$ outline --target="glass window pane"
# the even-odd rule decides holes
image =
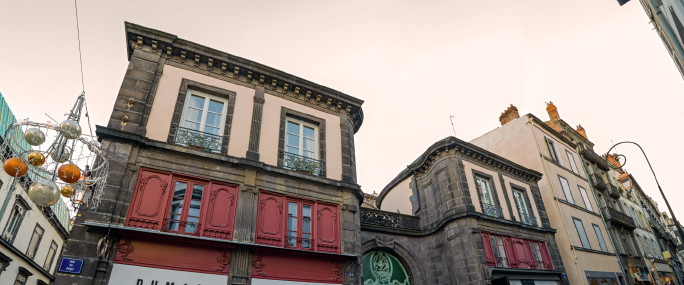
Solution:
[[[305,137],[313,140],[315,137],[315,130],[313,128],[306,126],[304,126],[303,129],[304,138]]]
[[[297,217],[297,203],[291,202],[289,202],[288,209],[288,215],[291,216]]]
[[[290,133],[294,134],[299,135],[299,124],[289,121],[287,123],[287,132]]]
[[[222,113],[223,109],[224,103],[213,100],[210,100],[208,108],[209,112],[218,113]]]
[[[215,135],[220,135],[219,132],[220,129],[215,127],[207,126],[205,124],[204,132],[207,133]]]
[[[201,122],[203,112],[201,109],[187,108],[186,111],[186,115],[185,119],[189,121],[196,122]]]
[[[304,140],[303,149],[306,150],[311,151],[315,151],[315,144],[314,140],[309,139],[305,138]]]
[[[173,214],[181,214],[184,202],[186,187],[187,189],[187,183],[178,181],[177,183],[176,181],[176,186],[174,189],[174,195],[172,200],[170,212]],[[171,216],[170,219],[172,219]]]
[[[597,236],[601,250],[605,252],[609,251],[608,250],[602,235],[602,233],[600,229],[597,225],[593,225],[594,230]]]
[[[202,185],[193,185],[192,199],[195,200],[201,200],[204,188],[204,186]]]
[[[303,217],[307,218],[311,218],[311,206],[309,205],[303,205]]]
[[[291,134],[287,134],[287,140],[286,144],[290,146],[299,147],[299,136]]]
[[[586,191],[583,187],[579,186],[578,186],[582,197],[585,204],[586,209],[593,211],[593,208],[591,204],[588,196]]]
[[[560,182],[562,187],[567,201],[573,204],[575,204],[573,197],[571,193],[570,188],[568,181],[564,178],[559,176]]]
[[[586,234],[582,221],[578,220],[574,220],[575,225],[578,232],[579,237],[582,244],[582,247],[589,249],[591,249],[591,247]]]
[[[299,155],[299,149],[294,147],[288,146],[286,148],[286,152]]]
[[[204,109],[204,107],[205,99],[196,95],[191,95],[191,97],[189,101],[189,106],[192,107],[199,109]]]
[[[310,158],[315,159],[315,153],[313,152],[308,151],[304,151],[303,156]]]
[[[190,203],[188,214],[189,217],[192,216],[197,217],[199,216],[200,212],[201,202],[196,200],[191,200]],[[190,217],[188,220],[189,221]]]
[[[220,113],[219,114],[211,113],[207,113],[206,122],[205,120],[205,125],[209,125],[215,127],[220,127],[221,121],[221,117],[222,117]]]
[[[198,217],[188,217],[187,222],[185,228],[185,233],[195,233],[197,225],[197,223],[199,219]]]
[[[200,129],[200,125],[199,123],[195,123],[187,121],[186,120],[182,127],[186,128],[191,129],[199,131]]]

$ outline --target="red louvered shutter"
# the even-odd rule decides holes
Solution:
[[[162,221],[169,203],[169,194],[173,186],[171,184],[171,175],[166,173],[143,170],[139,176],[129,209],[126,225],[132,227],[136,227],[154,230],[160,230]]]
[[[542,254],[543,263],[544,263],[545,270],[553,270],[553,266],[547,247],[545,243],[540,242],[539,244],[540,250]]]
[[[204,211],[204,221],[202,225],[202,236],[205,237],[228,240],[232,240],[235,218],[235,213],[237,205],[238,193],[237,187],[219,184],[212,184],[209,193],[207,204],[202,206]]]
[[[283,197],[265,193],[259,193],[259,199],[257,215],[256,243],[274,246],[283,246],[283,242],[284,232],[283,233],[284,223],[283,212],[284,208],[283,203]]]
[[[340,241],[338,214],[338,207],[336,206],[325,204],[316,204],[316,221],[314,229],[316,236],[314,241],[318,252],[339,253]]]
[[[490,240],[490,235],[487,233],[481,233],[481,234],[485,256],[487,266],[496,266],[496,261]]]
[[[510,237],[503,237],[503,242],[507,260],[510,268],[517,268],[518,266],[518,261],[515,254],[512,241]]]

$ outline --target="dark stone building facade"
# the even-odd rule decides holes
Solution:
[[[563,277],[565,270],[559,255],[554,235],[556,231],[550,225],[537,183],[541,177],[540,173],[523,167],[478,147],[453,137],[449,137],[432,145],[414,162],[394,179],[379,195],[377,204],[380,210],[361,208],[362,253],[384,251],[398,258],[410,276],[411,284],[491,284],[533,284],[549,284],[568,283]],[[398,203],[389,203],[402,200],[411,201],[400,214],[394,211]],[[383,279],[377,276],[371,276],[364,270],[366,281],[370,278]],[[368,266],[364,257],[364,269]]]

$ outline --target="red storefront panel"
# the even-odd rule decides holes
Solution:
[[[481,236],[483,241],[484,252],[487,266],[502,266],[513,268],[530,269],[553,270],[553,267],[547,247],[545,243],[511,236],[507,236],[490,233],[481,232]],[[491,243],[491,238],[501,238],[503,242],[503,246],[508,264],[499,263],[498,265]],[[531,246],[533,244],[538,246],[541,257],[540,263],[536,263],[534,253]]]
[[[299,254],[280,254],[268,252],[255,252],[253,259],[252,277],[255,278],[285,280],[293,281],[310,282],[342,283],[342,264],[341,260],[329,257],[311,256]]]
[[[283,226],[285,222],[283,211],[283,197],[269,194],[263,192],[259,194],[259,200],[257,214],[257,222],[256,243],[275,246],[283,246],[283,239],[284,235]]]
[[[207,203],[206,208],[205,222],[203,224],[202,236],[207,237],[220,239],[231,240],[233,232],[238,193],[238,187],[219,184],[212,184]]]
[[[153,237],[123,236],[119,242],[114,262],[116,263],[165,269],[227,275],[231,256],[231,249],[224,247],[220,247],[213,245],[205,245],[190,243],[182,241],[175,241],[159,240],[159,238]]]
[[[317,223],[316,227],[318,230],[318,236],[316,240],[317,244],[317,251],[322,252],[339,253],[339,235],[338,210],[336,206],[321,204],[317,204]]]
[[[170,190],[169,191],[171,178],[170,175],[145,170],[141,171],[129,211],[128,215],[127,226],[143,228],[155,230],[160,230],[163,217],[166,211],[167,203]]]

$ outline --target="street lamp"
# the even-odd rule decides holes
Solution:
[[[634,142],[628,141],[623,141],[625,142],[620,142],[612,146],[606,154],[610,154],[613,148],[617,147],[618,145],[627,143],[636,145],[642,152],[655,179],[657,185],[661,194],[672,217],[679,233],[680,237],[684,239],[684,233],[672,210],[670,205],[659,183],[655,173],[650,163],[650,162],[643,149],[640,145]],[[623,154],[618,154],[614,159],[619,162],[619,166],[615,166],[608,161],[609,155],[605,155],[605,160],[610,167],[614,169],[618,169],[622,167],[626,164],[626,158]],[[632,183],[631,179],[629,174],[623,173],[618,179],[618,180],[625,190],[631,189]],[[624,174],[627,177],[623,177]]]

